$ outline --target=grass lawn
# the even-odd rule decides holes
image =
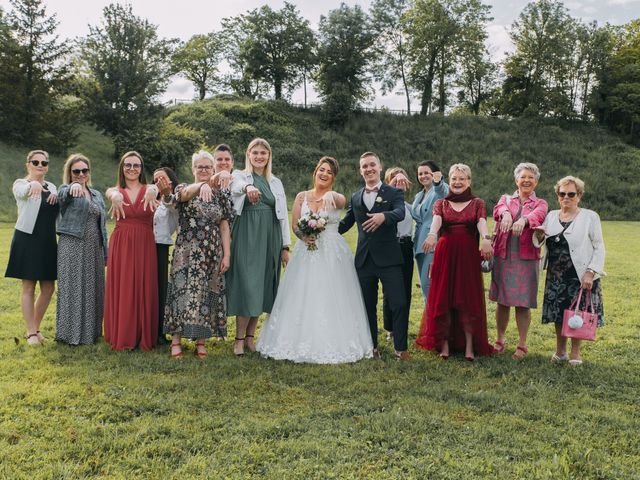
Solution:
[[[457,356],[444,363],[434,353],[412,350],[413,362],[399,363],[392,359],[392,346],[381,339],[382,359],[337,366],[299,365],[262,359],[257,355],[234,358],[230,341],[211,346],[204,362],[194,357],[191,346],[182,362],[169,359],[167,347],[151,353],[113,351],[101,340],[96,346],[70,347],[50,341],[42,348],[29,348],[21,338],[24,332],[19,303],[20,281],[0,277],[0,478],[274,478],[597,479],[640,479],[639,339],[640,307],[640,223],[604,222],[608,277],[603,280],[606,327],[598,332],[598,341],[584,347],[585,364],[578,368],[549,363],[555,344],[553,327],[540,325],[540,309],[533,312],[529,355],[519,364],[509,359],[516,342],[515,321],[508,330],[508,355],[481,359],[472,364]],[[0,267],[6,266],[13,224],[0,224]],[[422,310],[419,289],[414,288],[409,340],[414,341]],[[55,327],[55,299],[43,321],[43,333],[52,340]],[[490,340],[495,339],[494,306],[489,303]],[[353,244],[356,236],[350,231],[349,240]]]

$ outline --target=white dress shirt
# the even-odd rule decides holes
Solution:
[[[411,212],[411,204],[405,202],[405,216],[403,220],[397,223],[397,230],[398,238],[408,237],[412,237],[413,224],[413,220]]]
[[[173,245],[172,235],[177,230],[178,224],[178,210],[173,203],[168,204],[161,202],[154,213],[153,226],[155,241],[156,244],[167,245]]]
[[[371,192],[367,192],[366,189],[367,188],[365,185],[365,190],[363,196],[363,201],[368,210],[372,209],[375,203],[375,199],[376,199],[378,195],[378,191]],[[379,181],[376,186],[375,186],[371,188],[376,188],[379,190],[382,185],[382,181]]]

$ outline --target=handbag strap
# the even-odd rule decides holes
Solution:
[[[580,303],[582,296],[583,289],[581,287],[579,293],[576,298],[575,296],[570,306],[569,310],[573,311],[577,314],[580,310]]]
[[[586,299],[585,308],[585,312],[590,306],[591,313],[595,315],[595,312],[591,293],[591,289],[587,289]]]

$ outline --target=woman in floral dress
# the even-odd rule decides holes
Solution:
[[[229,223],[232,217],[232,207],[229,192],[225,189],[211,189],[209,182],[213,172],[213,157],[208,152],[200,151],[192,157],[192,169],[196,182],[190,185],[178,185],[175,194],[179,216],[178,234],[173,252],[171,271],[165,309],[164,332],[172,335],[171,356],[177,358],[182,356],[181,337],[196,339],[196,355],[201,358],[206,356],[205,340],[213,335],[220,322],[226,322],[224,276],[229,267],[230,255],[230,234]]]

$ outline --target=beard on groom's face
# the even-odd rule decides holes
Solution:
[[[373,156],[367,156],[360,159],[360,172],[362,176],[366,183],[376,183],[380,181],[382,168],[381,164],[377,157]]]

